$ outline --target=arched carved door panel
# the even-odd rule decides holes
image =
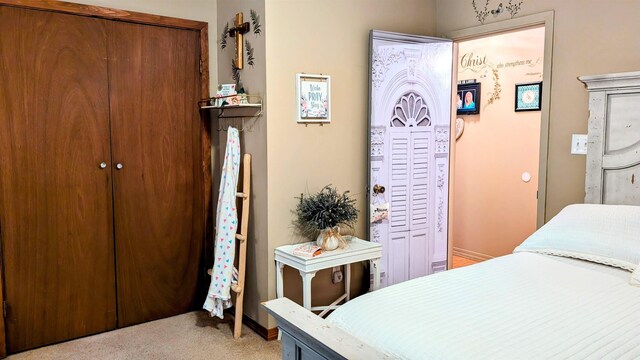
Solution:
[[[382,286],[392,284],[446,269],[448,189],[448,129],[450,121],[452,43],[447,40],[372,31],[370,121],[370,188],[379,190],[369,194],[371,216],[370,239],[383,244],[382,275]],[[385,188],[386,192],[379,192],[381,186]],[[446,135],[446,144],[441,140]]]

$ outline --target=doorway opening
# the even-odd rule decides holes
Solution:
[[[543,116],[543,90],[548,68],[545,44],[547,33],[544,23],[457,40],[457,65],[453,72],[457,73],[458,89],[454,93],[455,135],[452,141],[451,187],[450,240],[452,267],[458,267],[508,254],[544,222],[544,196],[546,185],[546,147],[548,136],[548,116]]]

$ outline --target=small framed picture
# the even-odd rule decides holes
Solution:
[[[330,123],[331,119],[330,104],[331,106],[330,89],[330,76],[326,75],[300,74],[296,74],[296,78],[297,100],[296,98],[297,116],[297,123]]]
[[[480,95],[481,83],[468,83],[466,84],[459,84],[457,90],[457,115],[470,115],[479,114],[480,110]]]
[[[516,84],[515,87],[515,112],[524,111],[537,111],[541,110],[541,102],[542,86],[542,82],[536,82],[532,83]]]

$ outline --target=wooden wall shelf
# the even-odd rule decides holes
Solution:
[[[237,95],[226,96],[222,97],[204,99],[199,102],[201,110],[218,110],[217,118],[255,118],[260,117],[263,113],[262,97],[258,95],[250,95],[246,94],[248,103],[221,105],[215,105],[218,100],[232,97]],[[248,113],[249,109],[257,109],[258,111],[254,113]]]

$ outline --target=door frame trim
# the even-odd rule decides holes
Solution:
[[[0,0],[0,6],[12,7],[53,12],[118,21],[180,29],[191,30],[199,32],[200,86],[200,99],[210,98],[208,23],[199,21],[136,12],[105,7],[50,0]],[[201,151],[204,211],[203,216],[203,262],[206,266],[207,239],[213,234],[212,181],[211,146],[211,125],[208,114],[202,112],[198,109],[201,119]],[[0,325],[0,358],[6,357],[6,335],[3,318]],[[4,277],[3,264],[0,263],[0,306],[4,300],[4,285],[2,281]],[[203,268],[202,280],[205,284],[207,275]],[[199,106],[195,102],[192,106]]]
[[[540,228],[546,221],[546,210],[548,178],[548,155],[552,76],[554,21],[554,10],[539,13],[493,23],[466,28],[445,33],[445,37],[453,40],[457,60],[457,44],[462,41],[475,39],[507,32],[527,29],[541,26],[545,28],[545,36],[543,64],[543,82],[541,112],[538,183],[537,216],[536,227]],[[452,262],[453,239],[451,222],[453,218],[453,201],[454,167],[450,167],[449,223],[448,264],[450,269]],[[457,116],[452,111],[452,120],[450,133],[455,134],[455,120]]]

